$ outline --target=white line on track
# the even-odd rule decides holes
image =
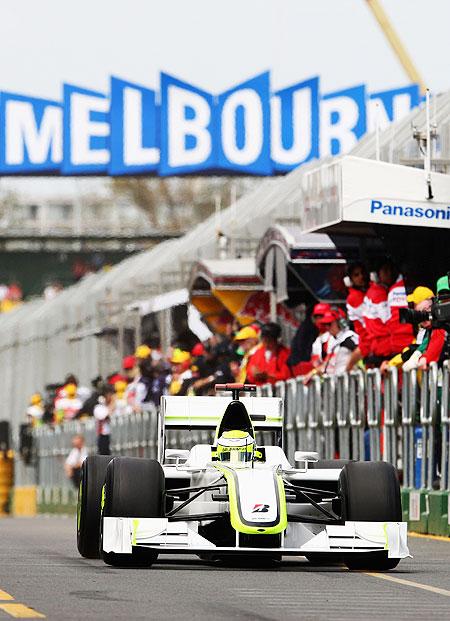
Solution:
[[[389,574],[385,574],[376,572],[364,572],[366,575],[400,584],[404,586],[420,589],[444,596],[450,597],[450,590],[448,590],[441,588],[412,581],[397,577]]]

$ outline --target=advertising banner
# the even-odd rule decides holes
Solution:
[[[320,79],[316,76],[275,92],[271,89],[269,72],[265,72],[221,93],[211,93],[162,72],[159,91],[111,76],[110,92],[106,94],[69,84],[63,85],[62,102],[0,91],[0,175],[58,174],[63,175],[146,175],[223,174],[269,175],[285,173],[313,159],[347,153],[366,132],[374,130],[375,114],[380,128],[403,117],[420,102],[418,85],[368,94],[365,84],[331,93],[321,93]]]

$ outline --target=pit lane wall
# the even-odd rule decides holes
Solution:
[[[360,369],[338,376],[315,377],[307,387],[300,378],[258,387],[261,396],[281,396],[285,402],[284,450],[293,465],[295,450],[315,450],[324,459],[386,460],[398,468],[402,487],[403,516],[412,531],[450,536],[450,408],[449,404],[450,369],[447,361],[441,370],[433,363],[428,371],[399,374],[396,368],[391,368],[383,379],[378,369],[364,371]],[[54,428],[41,428],[33,431],[33,450],[26,456],[28,463],[17,453],[16,458],[16,478],[11,510],[17,514],[32,514],[36,512],[75,512],[77,488],[65,477],[63,465],[70,449],[71,439],[76,433],[83,433],[89,453],[96,453],[96,438],[94,421],[70,422]],[[112,421],[112,454],[157,458],[157,410],[151,406],[144,413],[118,416]],[[190,448],[194,444],[211,442],[209,431],[186,432],[174,431],[168,438],[168,447]],[[256,441],[261,444],[271,441],[263,433]]]

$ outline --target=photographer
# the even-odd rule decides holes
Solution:
[[[418,368],[425,370],[431,362],[437,362],[441,367],[445,360],[450,360],[450,273],[442,277],[437,282],[437,296],[431,309],[432,325],[433,328],[428,345],[418,363]]]
[[[400,309],[400,321],[416,325],[418,329],[415,341],[401,352],[388,361],[384,361],[379,369],[384,373],[390,365],[398,367],[402,366],[403,370],[408,371],[418,366],[419,359],[427,348],[431,332],[431,321],[427,316],[431,311],[434,294],[432,290],[424,286],[419,286],[414,289],[413,293],[407,296],[408,303],[414,307],[414,310],[410,309]],[[417,315],[425,313],[422,317]]]

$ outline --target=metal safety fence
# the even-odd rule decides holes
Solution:
[[[305,385],[301,377],[258,388],[257,394],[263,396],[278,396],[283,398],[285,411],[284,446],[289,461],[293,464],[295,450],[317,451],[321,459],[385,460],[398,468],[404,488],[429,491],[438,488],[443,492],[450,492],[450,408],[449,404],[450,370],[447,361],[441,370],[433,363],[427,371],[402,373],[392,366],[383,378],[378,369],[364,371],[360,369],[338,376],[314,376],[309,384]],[[73,504],[75,489],[64,473],[64,462],[71,448],[73,435],[83,434],[88,453],[96,453],[95,422],[91,420],[69,422],[54,428],[39,428],[34,431],[34,467],[26,467],[25,477],[38,486],[40,505]],[[133,456],[157,457],[157,409],[150,407],[142,413],[116,416],[111,420],[111,449],[113,454]],[[194,443],[210,442],[210,433],[199,431],[189,435],[181,431],[174,431],[168,438],[168,447],[188,448]]]

